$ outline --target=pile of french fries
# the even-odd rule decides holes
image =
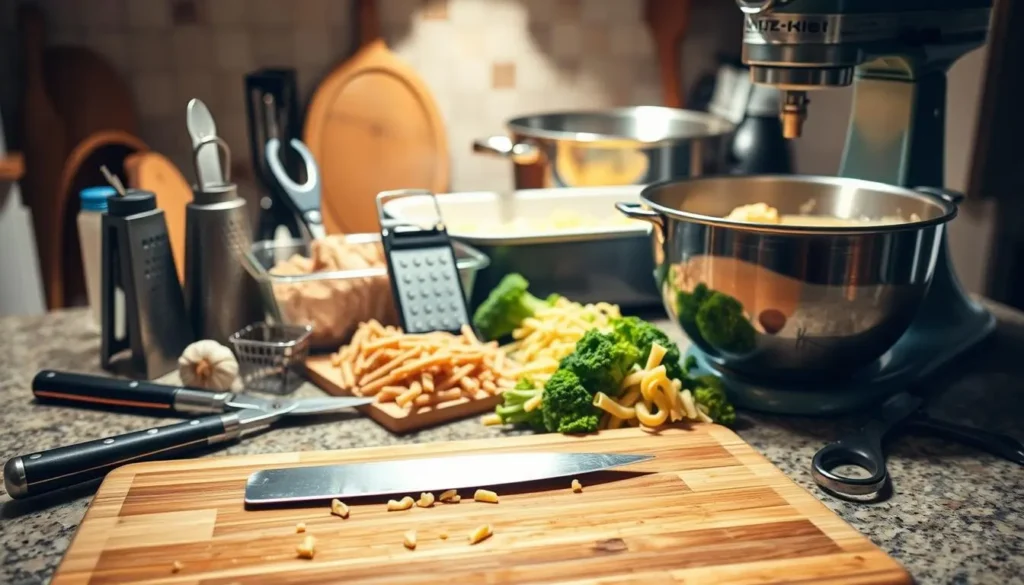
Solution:
[[[467,325],[462,328],[461,335],[439,332],[420,334],[406,334],[396,327],[383,325],[374,319],[359,325],[350,343],[331,356],[331,363],[339,369],[343,387],[358,396],[374,396],[378,402],[392,402],[409,409],[435,406],[462,398],[481,399],[498,394],[505,389],[514,387],[521,370],[520,366],[507,357],[495,342],[482,343]]]

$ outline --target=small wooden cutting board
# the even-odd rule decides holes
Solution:
[[[391,432],[401,434],[491,411],[501,402],[503,398],[499,395],[480,399],[461,398],[432,406],[405,409],[392,402],[374,403],[357,409]],[[318,356],[307,359],[305,363],[307,377],[316,385],[331,395],[351,397],[352,393],[345,389],[339,369],[330,363],[330,356]]]
[[[375,1],[359,0],[363,44],[356,54],[326,76],[312,97],[304,129],[304,141],[318,163],[322,188],[321,212],[327,233],[367,233],[380,231],[375,199],[380,191],[399,189],[427,189],[439,194],[447,191],[450,171],[447,137],[440,111],[426,84],[411,67],[392,53],[379,35]]]
[[[711,424],[650,433],[632,427],[584,437],[536,435],[491,440],[402,445],[373,448],[143,463],[117,469],[105,479],[53,580],[53,585],[148,583],[222,585],[230,583],[317,584],[337,583],[468,584],[472,583],[625,584],[675,583],[733,585],[758,583],[908,584],[912,581],[903,568],[727,429]],[[583,493],[572,493],[568,479],[499,489],[500,504],[476,503],[468,490],[460,503],[388,513],[383,502],[354,503],[348,519],[332,516],[326,506],[246,511],[242,500],[247,476],[260,469],[378,460],[513,451],[597,452],[651,454],[655,459],[620,469],[581,477]],[[468,533],[486,522],[493,526],[493,536],[477,545],[468,545]],[[298,559],[295,548],[309,534],[316,539],[315,559]],[[414,551],[403,547],[403,534],[415,529],[419,543]],[[295,532],[299,522],[305,525],[305,534]]]

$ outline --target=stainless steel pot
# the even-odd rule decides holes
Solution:
[[[510,136],[494,136],[474,141],[474,151],[508,158],[515,166],[516,189],[566,187],[641,185],[664,180],[693,177],[723,172],[729,140],[735,126],[723,118],[700,112],[653,106],[642,106],[600,111],[580,111],[538,114],[516,118],[506,123]]]
[[[621,203],[616,205],[625,215],[654,223],[652,238],[657,282],[667,311],[691,339],[717,366],[764,379],[829,379],[866,367],[887,352],[908,328],[924,298],[935,269],[945,223],[957,215],[954,195],[938,190],[915,190],[847,178],[798,176],[751,176],[710,178],[650,185],[641,192],[641,204]],[[818,215],[848,219],[898,216],[909,220],[903,223],[849,227],[822,227],[748,223],[723,219],[736,207],[761,202],[777,208],[781,214]]]

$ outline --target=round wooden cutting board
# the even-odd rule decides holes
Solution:
[[[392,53],[377,33],[376,8],[373,0],[362,0],[359,5],[364,41],[358,52],[326,77],[312,98],[304,129],[304,141],[319,165],[322,188],[322,213],[327,233],[378,232],[380,228],[375,203],[376,194],[384,190],[414,188],[428,189],[436,193],[447,192],[449,179],[449,157],[446,132],[439,109],[424,81],[411,68]]]

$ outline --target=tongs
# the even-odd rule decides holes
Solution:
[[[236,439],[249,432],[268,427],[284,417],[325,414],[372,403],[373,398],[337,397],[299,399],[285,398],[265,398],[244,393],[214,392],[136,381],[45,370],[36,375],[31,386],[37,400],[84,405],[181,414],[186,416],[209,415],[183,422],[57,448],[12,458],[4,466],[5,487],[11,497],[17,499],[34,496],[101,477],[120,465],[158,458],[172,458],[203,447]]]

